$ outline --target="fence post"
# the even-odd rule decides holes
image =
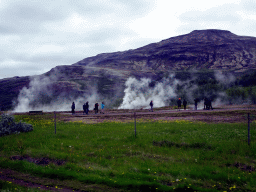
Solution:
[[[248,113],[248,145],[250,145],[250,113]]]
[[[135,138],[136,136],[136,112],[134,112],[134,120],[135,132]]]
[[[54,110],[54,117],[55,129],[55,135],[56,133],[56,112]]]

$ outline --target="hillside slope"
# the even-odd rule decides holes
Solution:
[[[132,71],[155,72],[161,70],[175,71],[180,70],[189,70],[194,69],[199,70],[204,69],[221,70],[242,71],[249,69],[256,68],[256,38],[254,37],[238,36],[228,31],[222,30],[196,30],[188,34],[170,38],[157,43],[150,44],[146,46],[137,49],[121,52],[100,54],[94,57],[86,58],[76,63],[75,65],[80,65],[90,67],[100,67]]]
[[[213,70],[228,71],[239,75],[246,71],[256,69],[256,37],[239,36],[224,30],[208,29],[210,30],[195,30],[188,34],[170,38],[157,43],[153,43],[140,48],[121,52],[108,53],[104,53],[91,57],[86,58],[72,65],[58,66],[46,73],[38,76],[28,77],[17,77],[0,80],[1,89],[0,90],[0,105],[3,110],[9,109],[14,105],[19,102],[17,99],[19,94],[23,87],[27,87],[23,94],[32,94],[35,98],[29,98],[25,101],[35,104],[39,102],[45,104],[49,104],[54,99],[60,97],[65,97],[68,101],[83,95],[88,95],[95,93],[112,100],[121,99],[124,95],[125,82],[128,77],[137,77],[135,78],[148,77],[154,81],[158,81],[172,72],[192,71],[197,70]],[[40,80],[40,84],[35,83]]]

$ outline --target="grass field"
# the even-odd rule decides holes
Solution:
[[[0,167],[10,169],[44,178],[50,178],[51,182],[42,181],[42,185],[47,185],[62,188],[56,184],[55,179],[65,182],[67,187],[77,190],[95,191],[99,190],[114,191],[181,191],[185,190],[190,191],[256,191],[256,176],[255,172],[256,156],[256,125],[255,120],[251,125],[251,146],[247,142],[247,123],[207,123],[178,120],[170,122],[166,121],[150,121],[137,123],[136,138],[134,132],[134,123],[109,122],[93,124],[85,124],[81,122],[57,122],[57,134],[54,133],[54,122],[51,114],[43,115],[21,115],[15,116],[16,120],[22,120],[33,125],[34,131],[27,133],[6,136],[0,138]],[[94,188],[86,188],[93,184]]]

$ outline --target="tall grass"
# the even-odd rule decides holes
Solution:
[[[54,134],[54,125],[52,117],[41,118],[37,116],[17,116],[15,117],[33,125],[35,131],[16,135],[11,135],[0,138],[0,166],[49,178],[57,178],[63,180],[74,180],[86,183],[102,184],[126,190],[153,191],[169,191],[183,189],[190,189],[201,191],[256,190],[255,160],[256,156],[255,139],[255,122],[251,127],[251,146],[247,145],[247,128],[245,124],[217,124],[195,123],[180,120],[172,122],[163,121],[151,122],[142,122],[137,124],[137,137],[134,136],[134,124],[113,122],[94,124],[85,124],[78,122],[57,122],[57,134]],[[57,165],[53,163],[44,166],[26,161],[15,161],[8,159],[14,155],[27,156],[34,158],[46,157],[53,160],[64,160],[64,165]]]

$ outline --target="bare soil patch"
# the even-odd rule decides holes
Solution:
[[[188,121],[212,123],[243,123],[247,122],[247,114],[250,113],[251,119],[252,121],[255,120],[256,112],[256,106],[254,105],[249,107],[239,106],[233,106],[235,107],[228,106],[225,108],[219,108],[212,110],[199,110],[195,111],[190,109],[188,110],[175,110],[168,108],[158,109],[153,112],[148,112],[150,111],[144,109],[136,110],[106,110],[104,114],[100,114],[89,113],[89,115],[85,115],[81,112],[76,112],[76,114],[72,115],[69,113],[60,113],[59,120],[69,122],[78,122],[90,124],[90,123],[113,122],[113,121],[122,122],[134,122],[134,113],[136,113],[136,119],[139,121],[149,121],[147,120],[156,121],[161,120],[165,121],[188,120]]]
[[[48,158],[46,157],[38,158],[34,158],[27,155],[19,156],[21,155],[18,155],[10,157],[10,160],[25,160],[29,162],[34,163],[38,165],[47,165],[51,163],[57,165],[64,165],[65,163],[65,161],[63,160],[56,159],[58,160]]]
[[[66,180],[52,179],[39,177],[26,173],[22,173],[14,170],[8,169],[0,168],[0,180],[7,181],[11,182],[17,185],[29,188],[35,188],[41,190],[53,191],[70,192],[74,192],[74,191],[79,192],[90,191],[101,192],[110,191],[117,192],[124,191],[119,189],[109,187],[104,185],[94,184],[85,184],[78,181],[70,180]]]

